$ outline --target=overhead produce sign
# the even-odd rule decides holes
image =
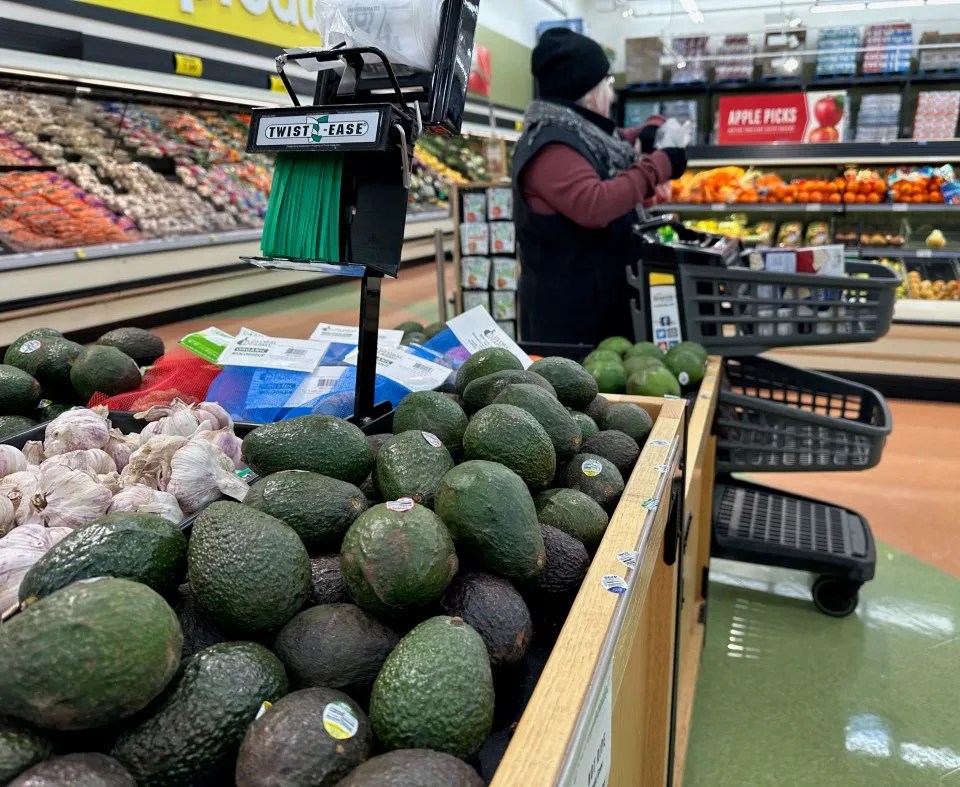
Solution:
[[[313,11],[314,0],[73,0],[78,4],[98,6],[194,27],[282,47],[319,45],[320,39]]]
[[[809,142],[814,143],[839,142],[844,140],[846,95],[844,91],[818,92],[722,96],[719,101],[717,139],[719,145],[738,145]]]

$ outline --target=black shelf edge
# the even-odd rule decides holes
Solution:
[[[849,214],[878,213],[889,213],[893,214],[904,213],[950,213],[960,210],[960,206],[941,204],[882,203],[874,204],[855,204],[844,204],[845,212]]]
[[[786,204],[751,203],[721,203],[699,204],[681,204],[669,203],[655,206],[651,209],[658,212],[715,213],[765,213],[776,214],[787,213],[838,214],[843,213],[843,205],[827,203],[809,204],[800,203]]]
[[[916,249],[892,247],[850,247],[848,251],[856,251],[861,258],[891,258],[905,260],[935,261],[948,262],[955,260],[960,260],[960,250],[938,249]]]

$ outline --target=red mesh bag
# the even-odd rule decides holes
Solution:
[[[204,401],[212,381],[221,373],[221,368],[198,357],[184,348],[178,347],[159,358],[148,370],[139,389],[114,396],[108,396],[98,392],[90,399],[88,406],[106,405],[110,410],[127,411],[143,411],[154,405],[165,405],[178,398],[190,404]]]

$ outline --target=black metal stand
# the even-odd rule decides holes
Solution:
[[[368,269],[363,277],[361,286],[360,327],[356,386],[355,391],[355,420],[357,425],[362,427],[372,420],[385,414],[391,409],[389,403],[375,403],[375,394],[381,288],[383,275],[376,271]]]

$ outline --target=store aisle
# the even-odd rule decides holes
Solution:
[[[958,669],[960,661],[960,580],[895,549],[880,545],[876,580],[862,588],[860,606],[854,616],[836,621],[817,612],[809,601],[809,575],[716,560],[712,563],[706,643],[698,686],[684,787],[908,787],[924,785],[960,785],[960,730],[955,719],[960,700]]]

